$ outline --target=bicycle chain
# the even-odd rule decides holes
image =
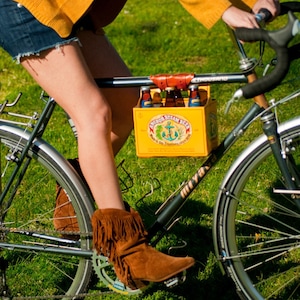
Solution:
[[[1,226],[0,227],[0,240],[4,241],[5,232],[28,232],[32,232],[40,234],[53,234],[68,235],[72,235],[77,236],[79,235],[83,237],[92,237],[93,233],[91,232],[85,232],[67,231],[48,230],[35,230],[33,231],[30,229],[23,228],[20,230],[16,228],[9,228]]]

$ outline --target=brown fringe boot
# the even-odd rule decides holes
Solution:
[[[72,238],[72,235],[68,235],[67,232],[79,232],[79,228],[77,219],[75,211],[72,204],[69,200],[69,198],[61,186],[57,185],[56,190],[56,204],[54,212],[53,224],[55,228],[58,231],[65,232],[67,233],[65,234],[61,234],[61,237],[66,238],[77,239],[78,239],[78,236],[76,235]]]
[[[195,261],[190,257],[180,258],[182,257],[173,257],[162,253],[156,250],[147,243],[147,233],[144,228],[140,215],[131,208],[130,212],[117,209],[100,209],[96,211],[92,217],[94,247],[98,253],[101,253],[109,258],[109,260],[114,266],[116,274],[121,282],[133,289],[142,288],[150,282],[160,282],[166,280],[194,265]]]
[[[56,230],[58,231],[75,232],[79,232],[79,228],[77,218],[73,206],[64,190],[61,186],[57,184],[56,189],[56,201],[53,219],[53,224]],[[79,162],[77,158],[73,159],[67,159],[70,163],[78,173],[81,178],[85,181],[84,177],[80,168]],[[67,238],[76,240],[80,237],[78,235],[62,234],[62,238]]]

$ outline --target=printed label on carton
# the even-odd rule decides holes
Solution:
[[[162,145],[181,145],[189,141],[192,134],[192,126],[190,122],[186,119],[181,116],[170,114],[164,114],[160,115],[155,115],[150,121],[148,125],[148,136],[156,143]]]

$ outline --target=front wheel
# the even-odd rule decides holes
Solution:
[[[91,258],[92,254],[91,245],[91,229],[90,218],[93,209],[91,201],[89,205],[89,194],[72,168],[57,152],[41,139],[37,139],[31,146],[22,166],[8,192],[0,206],[0,263],[0,296],[8,295],[13,299],[18,298],[25,299],[56,299],[60,298],[73,299],[85,292],[92,272]],[[28,136],[23,130],[0,123],[0,140],[1,196],[6,189],[8,181],[14,169],[19,163],[21,152],[28,140]],[[54,215],[57,183],[67,192],[69,201],[73,204],[75,215],[68,218],[77,219],[79,232],[58,232],[54,226]]]
[[[300,227],[299,223],[300,217],[300,212],[291,194],[286,193],[286,189],[280,173],[265,137],[263,136],[248,147],[238,158],[225,177],[218,194],[214,215],[214,227],[215,249],[225,269],[236,285],[238,293],[242,299],[300,299]],[[279,127],[282,139],[282,143],[287,154],[287,161],[291,172],[295,179],[300,176],[300,117]],[[299,181],[297,184],[300,190]],[[299,193],[296,198],[300,197]]]

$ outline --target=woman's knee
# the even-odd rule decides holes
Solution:
[[[80,110],[79,109],[72,118],[79,133],[87,134],[91,135],[95,134],[96,135],[109,135],[112,129],[112,113],[111,109],[109,105],[102,102],[101,104],[99,103],[93,104],[87,101],[85,106]]]

